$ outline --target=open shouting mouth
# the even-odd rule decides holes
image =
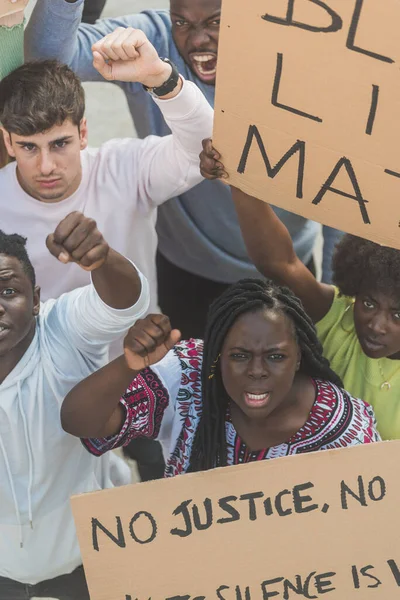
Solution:
[[[245,400],[245,404],[250,408],[264,408],[268,404],[270,397],[270,391],[262,393],[256,394],[245,392],[244,398]]]
[[[215,53],[205,52],[199,52],[195,53],[191,53],[190,57],[191,61],[192,67],[195,72],[200,79],[205,82],[214,81],[216,76],[217,60],[217,56]]]

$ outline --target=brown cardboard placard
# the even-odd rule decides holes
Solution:
[[[207,600],[251,600],[315,598],[326,597],[333,600],[385,600],[398,597],[400,585],[400,538],[397,521],[400,498],[400,440],[294,456],[223,468],[74,497],[71,501],[90,592],[91,600]]]
[[[303,216],[391,247],[400,248],[400,76],[400,50],[398,30],[400,19],[400,3],[396,0],[255,0],[245,4],[240,0],[224,0],[219,45],[214,135],[214,145],[219,151],[230,177],[229,182],[256,197]]]
[[[11,2],[11,0],[0,0],[0,18],[11,15],[18,12],[23,11],[26,6],[29,0],[16,0],[15,2]]]

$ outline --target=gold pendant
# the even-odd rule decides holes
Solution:
[[[380,387],[381,390],[389,391],[391,388],[391,384],[387,381],[385,381]]]

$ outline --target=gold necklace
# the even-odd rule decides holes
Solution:
[[[400,372],[400,368],[395,371],[392,376],[388,379],[386,379],[384,374],[379,359],[378,361],[378,366],[383,382],[380,386],[380,390],[390,391],[391,387],[392,387],[390,382],[396,374]]]

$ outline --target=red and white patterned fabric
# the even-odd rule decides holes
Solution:
[[[114,448],[128,444],[133,438],[146,437],[159,440],[162,444],[166,463],[165,476],[173,476],[186,472],[190,463],[190,457],[195,434],[202,412],[201,373],[203,342],[199,340],[188,340],[174,347],[160,363],[144,370],[134,379],[121,400],[126,412],[126,418],[121,430],[116,436],[102,439],[83,439],[83,443],[92,454],[100,455]],[[258,451],[250,451],[235,430],[228,411],[226,417],[226,433],[228,464],[230,465],[327,449],[342,448],[355,445],[380,441],[376,428],[373,410],[368,404],[327,381],[313,379],[317,397],[304,426],[285,443]]]

